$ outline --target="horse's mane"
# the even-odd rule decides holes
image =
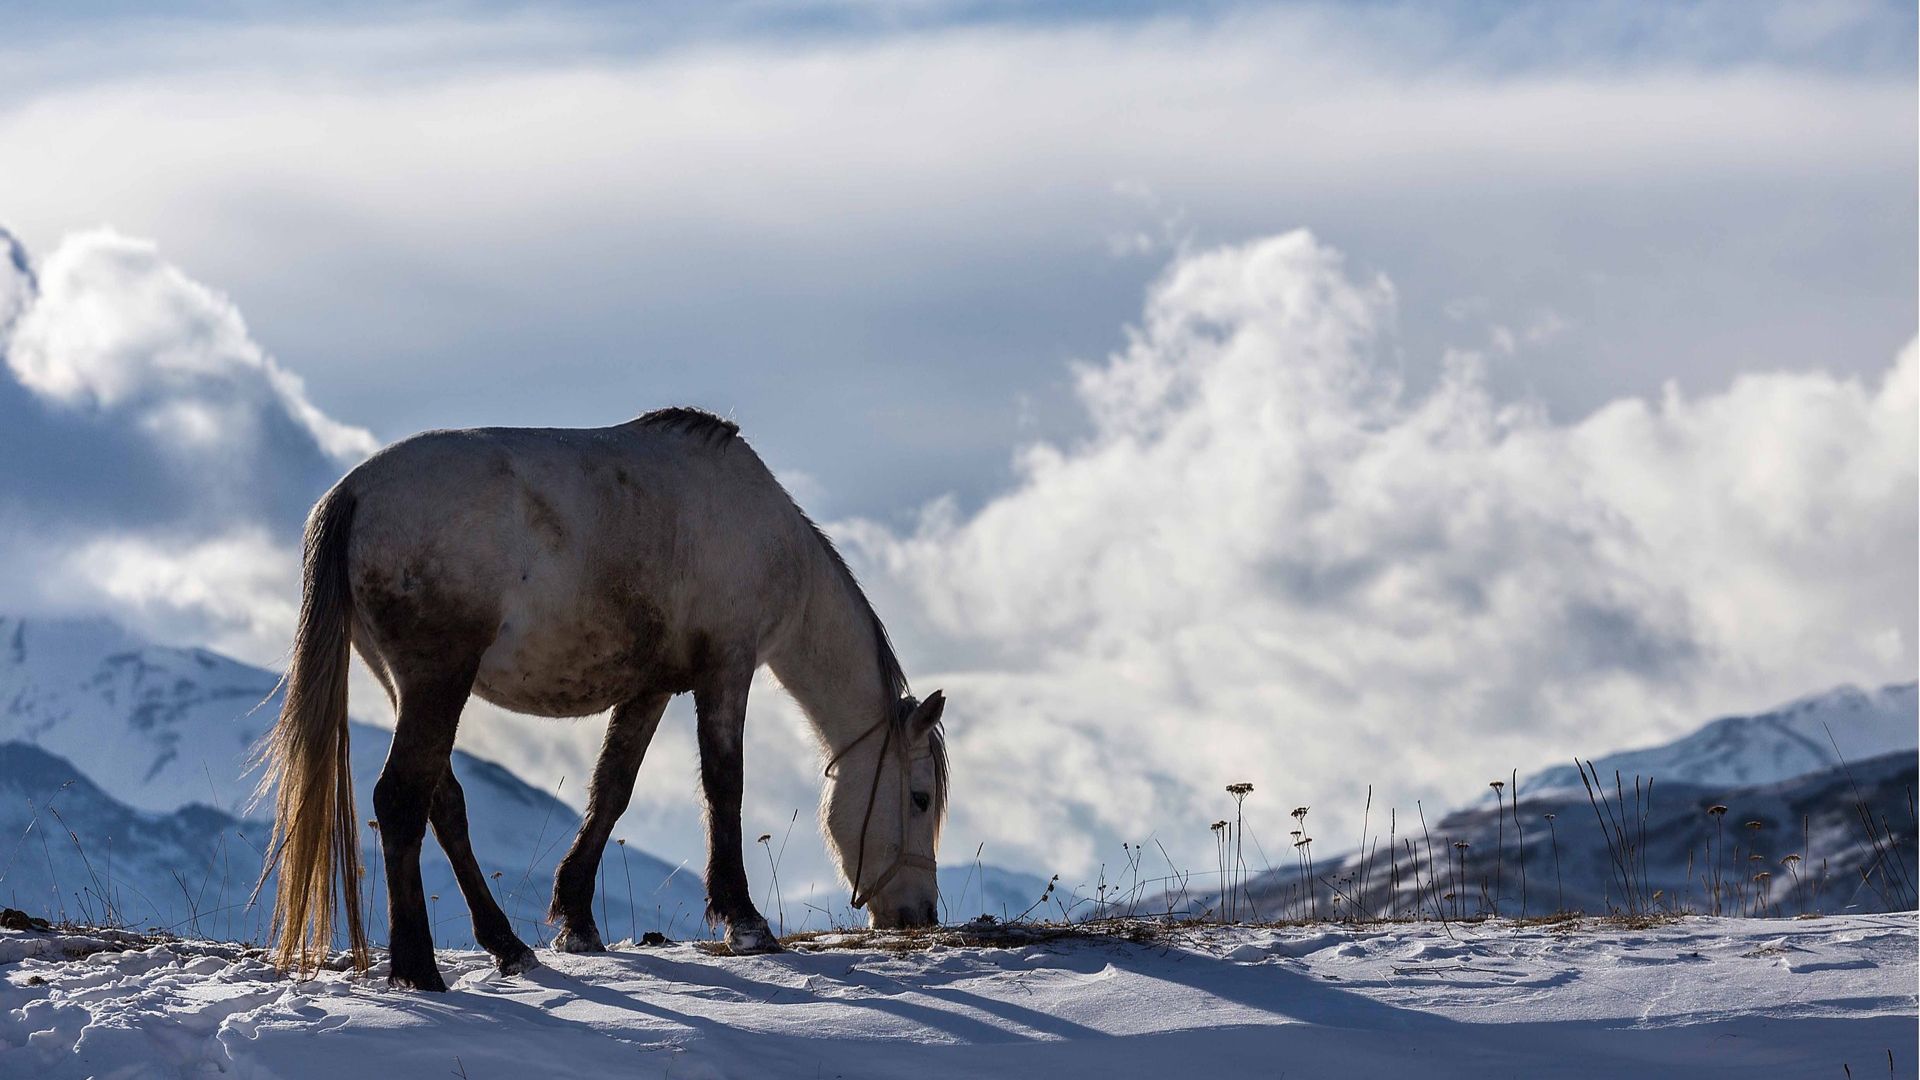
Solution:
[[[905,725],[911,711],[902,704],[909,696],[909,686],[886,629],[851,569],[829,536],[794,502],[794,509],[799,514],[862,609],[870,624],[875,643],[876,658],[885,688],[887,701],[895,703],[895,711],[891,718],[895,737],[904,741],[907,736]],[[949,771],[943,724],[936,724],[928,737],[935,771],[935,782],[933,796],[936,823],[943,821],[946,807]]]
[[[886,629],[853,572],[829,536],[787,493],[789,503],[807,526],[834,569],[861,608],[870,625],[875,644],[875,658],[888,702],[897,703],[909,696],[909,686]],[[649,411],[634,420],[633,424],[678,432],[712,445],[724,445],[739,436],[738,424],[698,407],[676,406]],[[948,781],[948,762],[943,727],[936,724],[930,738],[936,776],[934,797],[939,821],[944,817]],[[896,735],[904,739],[908,711],[897,707],[892,720]]]
[[[714,444],[724,444],[737,436],[739,429],[736,423],[700,408],[683,406],[674,406],[648,411],[631,422],[635,425],[660,428],[684,434]]]

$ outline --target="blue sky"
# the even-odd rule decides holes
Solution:
[[[0,322],[20,307],[0,394],[0,448],[19,463],[0,489],[0,606],[107,612],[165,638],[210,642],[269,663],[284,643],[298,510],[366,448],[431,426],[607,424],[666,402],[730,414],[859,563],[917,672],[949,683],[961,766],[1024,775],[1068,761],[1081,777],[1046,804],[985,783],[959,834],[1015,846],[1044,822],[1076,837],[1064,865],[1205,810],[1221,783],[1393,783],[1409,800],[1517,768],[1669,735],[1715,710],[1755,707],[1836,682],[1909,678],[1915,665],[1912,362],[1895,360],[1916,334],[1915,26],[1911,4],[1115,5],[871,4],[329,6],[84,4],[11,12],[0,52],[0,219],[31,255],[42,293],[0,289]],[[499,719],[472,736],[540,776],[579,771],[595,740]],[[1377,750],[1414,718],[1479,741],[1476,758]],[[809,804],[807,768],[766,787],[763,817]],[[789,728],[768,723],[766,757],[802,756]],[[686,833],[677,786],[646,813]],[[1304,716],[1342,718],[1340,730],[1302,744]]]

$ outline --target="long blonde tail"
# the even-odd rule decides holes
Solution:
[[[263,879],[279,866],[278,891],[273,914],[274,957],[279,968],[306,972],[319,966],[330,953],[337,904],[344,907],[348,942],[355,967],[364,971],[370,963],[358,889],[361,872],[347,714],[353,600],[348,575],[348,548],[355,498],[337,487],[320,500],[309,519],[305,536],[303,594],[299,622],[281,715],[261,750],[267,766],[259,792],[275,791],[275,830]]]

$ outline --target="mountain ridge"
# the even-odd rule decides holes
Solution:
[[[1920,752],[1920,684],[1908,681],[1869,691],[1847,684],[1807,695],[1760,713],[1720,716],[1667,743],[1615,752],[1592,761],[1601,775],[1648,776],[1660,781],[1745,787],[1786,780],[1851,761],[1902,751]],[[1576,767],[1572,764],[1550,767],[1521,780],[1522,794],[1583,790]]]

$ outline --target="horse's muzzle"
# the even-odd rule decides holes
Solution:
[[[897,910],[898,926],[908,928],[932,925],[938,922],[937,910],[933,903],[929,903],[917,910],[910,906],[903,906]]]

